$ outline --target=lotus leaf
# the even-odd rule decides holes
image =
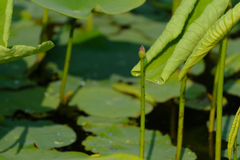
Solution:
[[[137,155],[139,154],[139,144],[140,132],[140,128],[136,127],[121,127],[114,125],[105,133],[102,133],[95,137],[91,136],[87,137],[87,139],[82,144],[86,146],[86,150],[91,150],[92,152],[99,153],[102,155],[106,155],[114,153],[125,153]],[[171,141],[168,135],[163,136],[159,131],[149,130],[145,130],[145,158],[149,160],[163,159],[167,159],[171,160],[175,159],[175,155],[176,147],[171,145]],[[195,159],[196,155],[188,149],[184,149],[182,152],[183,156],[183,160]]]
[[[50,111],[57,108],[58,102],[58,98],[59,97],[54,94],[52,94],[51,90],[47,90],[43,88],[39,87],[35,87],[37,88],[32,88],[16,91],[9,91],[11,90],[5,91],[0,91],[0,103],[5,107],[0,107],[1,114],[9,116],[13,115],[14,112],[21,109],[22,110],[28,113],[38,113]]]
[[[91,132],[95,134],[100,134],[105,132],[108,131],[110,127],[114,124],[123,126],[125,124],[129,122],[128,118],[117,118],[113,119],[107,118],[95,117],[91,116],[87,117],[80,116],[79,118],[78,116],[77,124],[82,126],[85,131]]]
[[[90,115],[108,118],[132,117],[136,117],[139,116],[140,108],[140,102],[139,100],[123,94],[113,90],[113,89],[101,87],[92,87],[90,88],[83,88],[78,91],[69,102],[69,105],[76,105],[80,108],[79,109],[84,111],[85,112]],[[146,114],[150,112],[153,108],[150,104],[146,103]]]
[[[41,6],[60,13],[64,15],[79,19],[88,19],[92,11],[109,14],[117,14],[121,13],[126,12],[141,5],[146,1],[144,0],[114,0],[116,1],[108,0],[104,0],[98,1],[100,0],[90,0],[92,1],[84,0],[72,0],[68,1],[62,0],[50,0],[52,1],[46,0],[32,0],[32,1]]]
[[[34,142],[38,147],[40,149],[49,149],[55,147],[60,147],[68,145],[72,143],[76,140],[76,133],[70,128],[66,126],[62,125],[54,124],[53,122],[47,121],[37,121],[33,122],[25,120],[13,121],[12,121],[7,120],[2,123],[1,122],[0,133],[0,138],[1,136],[0,143],[1,153],[7,152],[8,150],[13,148],[17,149],[15,153],[19,153],[20,150],[24,148],[34,148]]]
[[[207,0],[199,0],[196,4],[196,6],[194,6],[194,2],[192,0],[190,6],[186,5],[192,10],[180,10],[183,8],[180,6],[185,4],[183,3],[189,3],[186,1],[182,1],[179,7],[174,14],[180,14],[180,15],[184,14],[185,16],[185,20],[179,19],[175,19],[177,18],[173,16],[166,27],[166,30],[168,25],[170,27],[170,31],[175,29],[173,28],[177,27],[179,29],[175,30],[180,34],[176,34],[177,32],[172,31],[170,35],[168,33],[169,38],[166,38],[172,41],[167,41],[167,43],[165,43],[165,39],[161,39],[167,34],[163,32],[161,36],[158,39],[152,46],[148,51],[146,54],[146,57],[144,63],[146,70],[146,80],[159,84],[162,84],[166,82],[166,81],[169,77],[167,79],[163,79],[161,75],[164,67],[165,67],[167,61],[171,56],[178,42],[182,37],[183,35],[190,26],[201,14],[205,8],[211,1],[211,0],[205,1]],[[138,63],[131,71],[132,75],[136,76],[140,76],[140,63]],[[169,24],[173,22],[171,21],[176,21],[176,23],[175,27],[171,28],[170,26],[174,24]],[[173,39],[171,34],[175,34]],[[172,74],[174,73],[170,73],[170,75]],[[150,53],[152,54],[147,54]]]
[[[46,150],[36,149],[27,149],[21,150],[18,154],[14,154],[16,153],[16,149],[10,149],[6,152],[5,152],[0,155],[1,160],[24,160],[28,159],[41,160],[80,160],[78,159],[85,160],[129,160],[140,160],[139,157],[133,155],[127,154],[115,154],[107,156],[93,157],[91,157],[84,153],[78,152],[63,152]]]

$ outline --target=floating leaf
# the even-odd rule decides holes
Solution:
[[[91,150],[92,152],[99,153],[103,155],[115,153],[125,153],[137,155],[139,154],[139,144],[140,132],[140,128],[136,127],[121,127],[113,125],[106,133],[100,134],[96,137],[90,136],[82,143],[86,146],[86,150]],[[145,158],[149,160],[163,159],[167,159],[171,160],[175,159],[175,157],[176,147],[171,145],[171,141],[168,135],[163,136],[159,131],[149,130],[145,130]],[[183,160],[195,159],[196,155],[188,149],[182,150]]]
[[[188,58],[186,62],[179,75],[179,80],[181,80],[191,67],[195,64],[207,54],[210,49],[211,49],[221,40],[227,35],[235,24],[239,21],[240,17],[240,3],[239,3],[232,9],[231,9],[216,22],[215,23],[208,31],[201,40],[193,51],[193,52]]]
[[[21,149],[26,148],[34,148],[34,143],[36,143],[39,149],[49,149],[55,147],[59,147],[66,146],[72,143],[76,140],[76,133],[70,128],[66,126],[54,124],[53,122],[47,121],[37,121],[33,122],[25,120],[20,120],[18,121],[5,121],[1,123],[0,132],[0,138],[1,136],[0,143],[1,153],[5,152],[10,149],[14,148],[18,150],[14,153],[18,153]]]
[[[99,134],[107,132],[112,125],[114,124],[119,125],[123,125],[129,122],[128,118],[117,118],[113,119],[107,118],[95,117],[91,116],[87,117],[80,116],[79,118],[78,116],[77,124],[82,126],[85,131],[91,132],[98,135]]]
[[[139,116],[140,108],[140,102],[139,100],[123,94],[113,90],[113,89],[101,87],[93,87],[91,88],[83,88],[78,91],[71,100],[70,99],[69,105],[78,105],[79,109],[82,110],[88,114],[91,115],[102,117],[110,118],[131,117],[135,117]],[[153,108],[150,104],[146,103],[146,114],[150,112]]]
[[[228,154],[229,160],[231,159],[231,155],[234,143],[235,143],[236,135],[237,137],[239,127],[240,119],[240,108],[239,108],[234,118],[231,129],[229,134],[228,141],[228,148],[227,146],[228,150]]]
[[[137,88],[137,87],[127,84],[123,83],[117,83],[119,84],[114,84],[112,85],[115,90],[119,91],[124,93],[131,94],[137,97],[137,98],[141,98],[141,96],[140,87]],[[154,105],[155,104],[155,100],[154,100],[153,96],[152,96],[147,93],[145,95],[145,100],[150,103]]]
[[[68,16],[79,19],[88,19],[91,13],[91,11],[99,12],[109,14],[117,14],[121,13],[126,12],[141,5],[146,1],[144,0],[114,0],[116,1],[108,0],[100,0],[102,1],[96,0],[90,0],[92,1],[84,0],[73,0],[69,1],[61,0],[50,0],[52,1],[46,0],[31,0],[35,3],[45,8],[58,12],[67,16]]]
[[[0,103],[5,107],[0,107],[0,110],[1,114],[9,116],[13,115],[13,113],[17,110],[22,110],[28,113],[38,113],[50,111],[57,108],[57,106],[59,102],[58,97],[56,97],[54,93],[52,96],[52,93],[43,88],[37,87],[35,88],[31,88],[18,91],[0,91]],[[29,95],[31,95],[31,98],[29,98]]]
[[[6,152],[2,153],[1,154],[0,156],[1,160],[13,160],[13,158],[19,160],[33,159],[36,160],[80,160],[78,159],[85,160],[140,160],[139,157],[133,155],[127,154],[114,154],[106,156],[95,157],[91,157],[84,153],[80,152],[63,152],[37,149],[26,149],[22,150],[17,154],[16,155],[17,150],[15,149],[11,149]]]

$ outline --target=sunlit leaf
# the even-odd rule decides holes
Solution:
[[[180,73],[179,78],[181,80],[191,67],[195,64],[207,54],[210,49],[211,49],[221,40],[228,34],[234,25],[238,22],[240,18],[239,13],[240,15],[240,3],[239,3],[232,9],[231,9],[216,22],[207,32],[201,40],[193,51],[193,52],[188,58],[183,68]]]
[[[2,46],[6,47],[8,46],[9,32],[10,27],[11,23],[12,17],[13,8],[14,0],[1,0],[0,11],[0,44],[1,48]]]
[[[92,1],[84,0],[72,0],[68,1],[62,0],[50,0],[52,1],[46,0],[32,0],[32,1],[41,6],[68,16],[73,17],[79,19],[86,19],[90,17],[91,11],[99,12],[109,14],[117,14],[121,13],[126,12],[141,5],[146,1],[144,0],[114,0],[116,1],[108,0],[100,0],[102,1],[96,0],[90,0]]]
[[[160,45],[162,43],[158,43],[159,39],[152,45],[154,46],[161,47],[161,50],[157,50],[153,51],[150,49],[154,47],[150,48],[148,52],[152,52],[155,54],[148,54],[147,52],[147,55],[145,59],[146,73],[146,80],[159,84],[161,84],[165,83],[164,79],[161,76],[162,71],[165,66],[167,61],[171,56],[177,44],[190,24],[192,23],[200,16],[204,9],[212,0],[207,0],[209,1],[203,0],[199,0],[196,4],[195,8],[194,6],[191,8],[194,9],[189,12],[189,18],[188,18],[187,14],[185,18],[186,18],[183,24],[182,23],[182,19],[181,21],[178,25],[184,25],[182,26],[177,26],[179,27],[178,31],[180,32],[177,38],[171,42],[164,46]],[[136,76],[140,76],[140,63],[139,63],[131,70],[132,75]],[[165,39],[161,40],[165,43]],[[186,1],[182,1],[182,3],[184,2],[188,3]],[[176,14],[179,12],[177,11],[174,13]],[[191,3],[194,1],[190,1]],[[173,15],[172,20],[174,17]],[[171,24],[171,19],[170,22]],[[170,75],[172,74],[171,72]]]
[[[175,71],[179,66],[185,62],[194,49],[195,48],[200,41],[206,33],[224,12],[228,6],[229,0],[213,0],[210,4],[206,6],[206,7],[200,16],[191,24],[189,26],[183,36],[179,42],[176,46],[174,51],[172,55],[168,60],[165,67],[164,68],[161,76],[164,82],[165,81],[175,72]]]

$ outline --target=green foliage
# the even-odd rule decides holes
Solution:
[[[96,152],[105,155],[105,154],[120,153],[127,153],[131,154],[138,155],[139,149],[139,143],[140,133],[138,127],[121,127],[114,125],[108,130],[104,133],[100,134],[96,137],[90,136],[82,143],[85,145],[87,150],[91,150],[92,152]],[[171,154],[176,152],[176,147],[170,145],[171,141],[168,135],[163,136],[160,132],[153,130],[145,130],[145,158],[149,160],[162,159],[168,159],[172,160],[176,158],[174,154]],[[194,153],[187,149],[185,149],[183,156],[183,160],[189,160],[197,158]]]
[[[66,146],[72,143],[76,140],[76,135],[74,131],[70,128],[66,126],[62,125],[57,125],[49,121],[39,121],[33,122],[25,120],[21,120],[17,121],[5,121],[1,123],[0,133],[0,137],[4,137],[0,139],[0,145],[1,151],[2,153],[6,152],[10,149],[14,148],[18,150],[14,153],[17,153],[24,148],[35,148],[34,145],[35,142],[39,149],[49,149],[55,147],[59,147]]]
[[[233,26],[238,22],[240,18],[239,13],[240,15],[240,3],[239,3],[232,9],[231,9],[214,24],[208,31],[201,40],[193,51],[193,52],[188,58],[183,68],[180,73],[179,77],[180,81],[186,73],[187,75],[188,70],[201,59],[206,55],[211,48],[212,48],[229,33]]]
[[[11,23],[13,8],[13,6],[14,0],[3,0],[1,1],[0,10],[0,45],[6,47],[8,46],[9,32],[10,27]]]
[[[97,12],[108,14],[117,14],[125,12],[137,7],[141,5],[146,1],[144,0],[114,0],[116,1],[108,0],[100,0],[102,1],[94,0],[89,1],[87,0],[73,0],[69,1],[61,0],[50,0],[52,1],[46,0],[32,0],[32,1],[41,6],[48,9],[58,12],[67,16],[79,19],[88,19],[92,11]]]
[[[83,88],[78,91],[74,96],[69,103],[69,105],[78,105],[79,108],[88,114],[92,115],[97,116],[108,118],[130,117],[134,117],[139,116],[140,110],[139,106],[140,104],[139,100],[120,93],[109,88],[99,87],[96,87],[92,88]],[[150,104],[146,104],[146,114],[150,112],[153,108]],[[118,111],[121,110],[121,112]]]

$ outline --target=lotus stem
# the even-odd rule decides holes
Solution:
[[[71,54],[72,48],[72,42],[74,30],[76,22],[76,19],[72,19],[71,27],[69,37],[67,48],[65,62],[64,67],[62,80],[60,92],[60,104],[65,105],[64,100],[65,87],[67,78],[67,76],[69,68]]]
[[[213,150],[214,146],[213,137],[214,124],[216,108],[217,100],[217,93],[218,83],[219,71],[219,67],[221,56],[219,53],[218,58],[217,66],[216,68],[214,80],[214,84],[212,97],[211,106],[209,117],[209,129],[208,127],[209,135],[208,139],[209,141],[209,155],[213,160],[214,154],[214,148]]]
[[[92,30],[93,26],[93,13],[91,13],[88,20],[86,30],[88,32]]]
[[[141,112],[140,129],[140,151],[139,155],[140,159],[144,159],[144,144],[145,128],[145,76],[144,61],[145,55],[146,57],[145,49],[142,45],[139,51],[139,55],[141,64]]]
[[[220,51],[219,53],[221,57],[220,56],[219,73],[218,81],[217,98],[217,116],[216,133],[216,138],[215,155],[215,160],[221,160],[221,150],[222,132],[222,106],[223,92],[224,74],[225,61],[227,45],[227,36],[221,41],[220,46]]]
[[[177,148],[175,160],[180,160],[181,156],[182,143],[183,135],[183,130],[184,114],[185,98],[186,87],[187,79],[187,75],[185,75],[182,81],[181,85],[180,96],[179,109],[178,126]]]

